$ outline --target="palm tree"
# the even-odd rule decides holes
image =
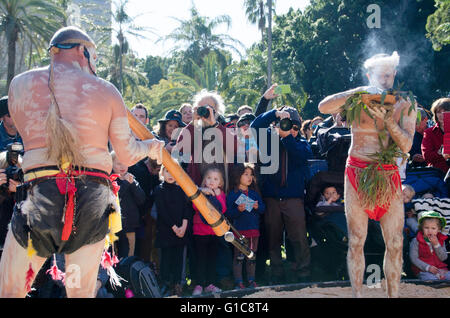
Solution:
[[[134,25],[134,20],[138,17],[133,17],[129,16],[126,10],[127,5],[129,0],[119,0],[114,3],[116,7],[113,14],[113,18],[118,27],[116,34],[119,45],[118,54],[119,52],[119,82],[118,87],[121,93],[123,93],[124,89],[123,68],[124,70],[124,56],[128,51],[128,45],[126,35],[130,35],[139,38],[146,38],[142,33],[149,32],[155,33],[149,28],[141,27]]]
[[[174,72],[169,75],[169,79],[171,83],[176,83],[181,85],[174,85],[163,92],[162,97],[166,99],[159,105],[162,107],[173,105],[178,105],[187,100],[191,100],[194,95],[202,89],[206,89],[210,91],[218,91],[221,95],[226,96],[232,85],[233,76],[239,73],[235,68],[235,64],[230,64],[230,60],[227,66],[223,69],[218,61],[218,57],[215,52],[211,52],[203,58],[203,63],[199,66],[192,58],[190,61],[194,75],[190,76],[180,72]]]
[[[61,22],[65,14],[62,11],[54,2],[46,0],[0,0],[0,31],[5,33],[7,43],[8,61],[6,90],[8,89],[11,81],[15,75],[16,53],[16,44],[19,39],[29,39],[36,48],[41,47],[46,45],[52,36],[61,26]]]
[[[184,20],[173,18],[181,24],[169,34],[162,39],[167,40],[174,40],[175,46],[170,53],[180,50],[185,50],[185,57],[194,59],[196,64],[201,65],[203,58],[213,51],[220,55],[223,49],[229,49],[241,56],[240,50],[235,46],[237,45],[244,49],[244,45],[239,41],[226,34],[217,34],[213,32],[218,26],[225,25],[228,29],[231,25],[231,18],[227,15],[223,15],[212,18],[198,15],[199,13],[193,4],[191,11],[191,16],[189,20]]]
[[[268,76],[267,81],[268,79],[267,85],[269,88],[272,84],[272,10],[269,9],[268,12],[268,25],[269,23],[268,30]],[[270,8],[272,7],[273,0],[267,0],[267,7]]]
[[[270,6],[263,0],[245,0],[244,3],[245,13],[249,22],[253,24],[257,24],[259,29],[261,33],[261,38],[264,42],[264,33],[266,26],[266,18],[269,13],[268,7]],[[275,13],[275,3],[273,0],[271,5],[272,9],[272,13]]]
[[[122,54],[124,50],[128,52],[128,44],[125,40],[121,48],[119,44],[117,44],[111,47],[109,53],[100,60],[98,67],[98,75],[115,85],[119,90],[121,84],[125,89],[120,93],[124,94],[128,92],[134,97],[142,97],[141,86],[147,86],[148,81],[144,73],[141,73],[137,64],[136,59],[133,54],[130,53],[125,55]],[[119,63],[122,59],[123,64]]]

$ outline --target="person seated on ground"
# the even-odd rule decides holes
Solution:
[[[441,233],[442,229],[446,226],[446,220],[440,213],[433,211],[427,211],[422,213],[419,219],[419,231],[415,239],[413,239],[410,245],[410,259],[413,265],[412,270],[417,277],[422,280],[450,280],[450,273],[447,266],[444,262],[448,257],[446,248],[444,243],[447,238],[447,236]]]
[[[450,156],[442,152],[444,136],[444,117],[443,113],[450,111],[450,98],[441,98],[432,103],[431,111],[433,114],[433,119],[436,124],[432,127],[425,130],[423,134],[423,138],[421,147],[423,156],[428,166],[440,169],[446,174],[449,168],[449,167],[446,161]]]
[[[418,231],[418,227],[417,216],[412,203],[412,199],[413,199],[415,195],[415,191],[412,186],[407,184],[402,184],[402,192],[404,205],[405,215],[405,228],[410,237],[414,237]]]

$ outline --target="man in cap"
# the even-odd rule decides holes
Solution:
[[[9,110],[12,118],[23,139],[25,151],[22,166],[25,176],[25,187],[21,190],[22,197],[17,201],[0,264],[0,297],[24,297],[30,289],[35,276],[48,257],[55,253],[65,254],[65,267],[73,270],[65,276],[67,297],[95,297],[95,288],[99,266],[105,246],[105,240],[110,231],[112,210],[117,209],[114,192],[113,180],[110,176],[112,161],[108,148],[109,139],[119,160],[129,166],[147,156],[161,161],[162,143],[154,140],[138,141],[131,134],[127,119],[127,109],[120,94],[112,84],[96,77],[96,47],[91,38],[83,31],[74,27],[66,27],[57,31],[51,40],[49,50],[51,61],[50,66],[29,71],[14,77],[9,90]],[[60,278],[60,272],[56,270],[51,273]],[[108,258],[102,260],[102,264],[112,261]]]
[[[251,122],[250,127],[256,129],[259,148],[265,143],[267,147],[267,153],[271,160],[267,165],[273,165],[273,161],[276,160],[276,171],[272,173],[265,173],[261,164],[260,185],[267,209],[264,215],[265,230],[267,234],[271,271],[271,283],[280,283],[286,279],[282,264],[281,251],[283,232],[285,228],[293,250],[294,260],[292,266],[292,273],[296,279],[307,280],[310,275],[310,252],[306,232],[306,226],[304,206],[304,194],[307,162],[312,156],[311,148],[306,140],[297,138],[301,124],[301,119],[296,109],[284,106],[279,109],[274,109],[261,114]],[[282,125],[283,119],[285,124],[289,120],[291,125]],[[272,138],[272,134],[277,134],[278,138]],[[275,127],[270,125],[274,122],[278,122]]]
[[[402,269],[402,258],[404,215],[399,173],[396,164],[385,165],[379,170],[379,174],[386,173],[386,183],[390,185],[386,187],[385,191],[378,191],[376,195],[387,197],[385,205],[376,205],[374,209],[361,203],[361,188],[356,179],[365,169],[377,163],[373,155],[382,150],[379,139],[379,132],[384,131],[395,143],[403,153],[408,153],[412,144],[416,120],[416,108],[409,112],[411,101],[400,98],[393,106],[393,110],[388,111],[384,108],[368,107],[369,115],[362,111],[360,121],[355,120],[351,126],[352,140],[346,165],[344,198],[349,236],[349,247],[347,257],[348,268],[354,297],[362,297],[362,286],[365,269],[364,246],[367,234],[368,218],[379,221],[382,228],[386,248],[384,264],[384,270],[387,286],[387,293],[389,297],[398,297],[399,287]],[[384,54],[378,54],[365,61],[364,65],[367,70],[367,76],[371,85],[360,87],[326,97],[319,105],[319,111],[325,114],[339,114],[348,98],[359,92],[367,92],[371,94],[379,94],[393,87],[399,61],[399,55],[395,51],[391,56]],[[387,138],[382,144],[386,147]]]

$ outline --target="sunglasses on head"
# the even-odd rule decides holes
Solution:
[[[299,127],[294,125],[292,128],[294,131],[299,131],[300,130]]]

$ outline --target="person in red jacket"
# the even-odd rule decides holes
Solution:
[[[419,219],[419,231],[415,239],[413,239],[410,245],[410,257],[412,264],[412,271],[422,280],[450,280],[450,273],[446,264],[444,261],[448,258],[445,246],[446,235],[442,234],[441,231],[446,225],[446,220],[439,212],[431,211],[427,211],[422,213]]]
[[[444,132],[443,113],[450,110],[450,98],[441,98],[432,103],[431,111],[433,114],[433,119],[436,123],[433,127],[429,128],[424,131],[422,143],[421,147],[423,156],[428,166],[440,169],[445,173],[448,171],[449,167],[446,162],[446,159],[450,158],[450,155],[444,154],[442,152]]]

